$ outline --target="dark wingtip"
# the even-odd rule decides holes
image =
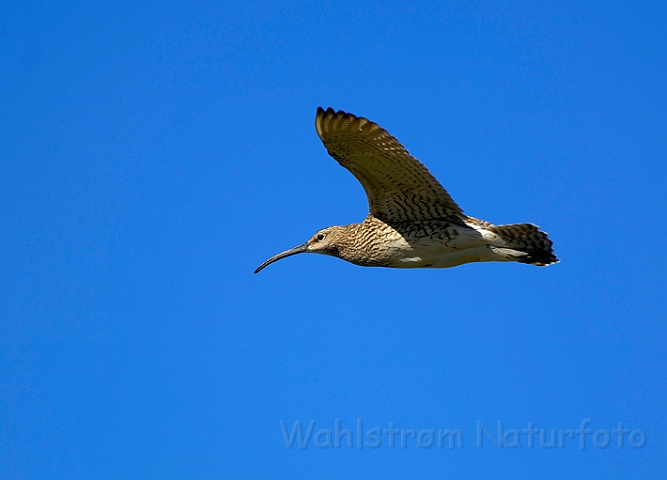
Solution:
[[[326,109],[320,106],[318,106],[317,111],[317,116],[328,115],[346,114],[341,110],[338,111],[338,112],[331,107],[327,107]]]

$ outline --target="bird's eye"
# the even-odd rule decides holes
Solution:
[[[321,233],[317,235],[317,239],[318,241],[323,240],[324,236],[325,235]]]

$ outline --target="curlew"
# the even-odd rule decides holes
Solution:
[[[495,225],[466,215],[429,171],[383,128],[367,119],[329,108],[325,111],[320,107],[317,111],[315,123],[317,133],[330,155],[353,174],[362,185],[367,195],[370,212],[363,222],[344,226],[331,226],[318,231],[305,243],[271,257],[256,269],[255,274],[277,260],[300,253],[317,253],[337,257],[357,265],[399,268],[448,268],[471,262],[506,261],[545,266],[558,262],[547,234],[532,224]]]

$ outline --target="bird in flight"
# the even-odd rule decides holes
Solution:
[[[378,125],[364,118],[329,108],[325,110],[320,107],[317,111],[315,125],[317,133],[330,155],[353,174],[362,185],[367,195],[370,212],[363,222],[344,226],[331,226],[318,231],[305,243],[271,257],[256,269],[255,274],[280,259],[300,253],[316,253],[337,257],[360,266],[376,266],[396,268],[447,268],[467,263],[492,261],[513,262],[544,266],[558,262],[547,234],[532,224],[495,225],[466,215],[424,165],[412,156],[396,139]]]

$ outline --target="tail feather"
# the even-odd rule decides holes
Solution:
[[[505,247],[517,250],[523,254],[516,260],[522,263],[544,266],[559,262],[558,258],[555,255],[552,247],[553,243],[548,237],[546,233],[541,231],[536,225],[530,224],[511,224],[509,225],[494,226],[487,229],[495,233],[505,243]]]

